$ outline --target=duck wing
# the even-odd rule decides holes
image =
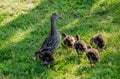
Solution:
[[[54,52],[57,48],[60,42],[60,40],[53,37],[50,37],[46,38],[42,45],[40,49],[40,52],[47,51],[49,51]]]

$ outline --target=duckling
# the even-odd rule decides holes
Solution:
[[[34,58],[35,59],[40,58],[41,60],[41,58],[45,57],[45,60],[48,60],[46,58],[46,53],[44,52],[49,52],[52,56],[53,54],[58,47],[60,43],[61,39],[60,32],[59,34],[58,30],[56,26],[56,21],[55,23],[56,19],[60,18],[58,19],[62,19],[60,16],[55,13],[54,13],[52,14],[50,20],[51,18],[51,28],[50,35],[48,35],[48,36],[44,41],[40,49],[38,49],[40,50],[36,52]],[[47,63],[42,63],[45,64]],[[47,55],[48,55],[48,54],[47,53]],[[50,55],[49,54],[49,56],[50,56]],[[44,55],[45,55],[45,56],[44,56]]]
[[[91,38],[90,43],[92,45],[93,41],[97,46],[98,47],[102,49],[105,48],[106,42],[106,41],[102,34],[97,34],[99,35],[95,35],[95,36]]]
[[[86,53],[88,60],[89,58],[90,64],[94,63],[99,62],[99,58],[100,58],[98,50],[93,48],[89,45],[88,44]]]
[[[43,56],[40,57],[40,59],[41,59],[43,64],[46,65],[47,65],[51,64],[54,60],[54,59],[50,52],[45,52]]]
[[[82,40],[80,40],[79,35],[76,35],[76,40],[74,44],[74,46],[79,57],[80,54],[82,54],[82,52],[85,52],[87,48],[86,43]]]
[[[74,47],[75,40],[73,36],[70,36],[64,33],[62,33],[62,36],[64,44],[69,47],[72,48]]]
[[[36,57],[40,59],[43,65],[45,65],[49,68],[51,63],[55,62],[54,61],[54,58],[51,53],[52,52],[47,51],[43,51],[41,54],[39,51],[35,53],[35,57],[34,58]]]

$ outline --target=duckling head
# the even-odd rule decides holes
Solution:
[[[62,39],[65,39],[67,36],[65,33],[62,33]]]
[[[81,39],[80,38],[79,35],[76,35],[76,39],[77,41]]]
[[[68,46],[69,47],[74,47],[75,40],[74,37],[69,36],[64,40],[64,44]]]
[[[53,13],[51,17],[53,19],[62,19],[62,17],[61,17],[55,13]]]
[[[39,59],[41,56],[41,52],[37,51],[36,53],[35,51],[35,55],[33,57],[34,60]]]
[[[95,40],[96,39],[92,37],[90,40],[90,45],[92,45]]]
[[[93,46],[89,45],[88,44],[87,49],[91,49],[92,47]]]
[[[98,34],[96,37],[96,39],[98,42],[97,41],[97,46],[102,49],[105,48],[106,42],[106,41],[102,34]]]

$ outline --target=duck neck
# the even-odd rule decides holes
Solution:
[[[56,26],[55,19],[51,17],[51,35],[53,35],[57,33],[58,32]]]

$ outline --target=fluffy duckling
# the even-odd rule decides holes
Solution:
[[[41,53],[40,52],[36,52],[35,55],[35,57],[39,58],[41,61],[43,65],[48,65],[46,66],[50,67],[50,64],[54,62],[54,59],[52,55],[49,51],[45,51]]]
[[[82,40],[80,40],[79,35],[76,35],[76,40],[74,44],[74,46],[79,57],[80,54],[82,54],[82,52],[85,52],[87,48],[86,43]]]
[[[71,48],[75,47],[74,46],[75,41],[74,37],[68,35],[64,33],[62,33],[62,37],[65,45]]]
[[[88,47],[87,45],[87,49],[86,54],[91,64],[94,63],[99,62],[99,58],[100,58],[98,50],[97,50],[93,48],[89,45]]]
[[[97,34],[99,35],[95,35],[95,36],[91,38],[90,42],[91,46],[94,42],[97,46],[98,47],[102,49],[105,48],[106,42],[106,41],[102,34]]]
[[[51,64],[54,60],[53,56],[49,53],[51,52],[45,52],[45,54],[39,59],[41,59],[43,64],[46,65]]]

